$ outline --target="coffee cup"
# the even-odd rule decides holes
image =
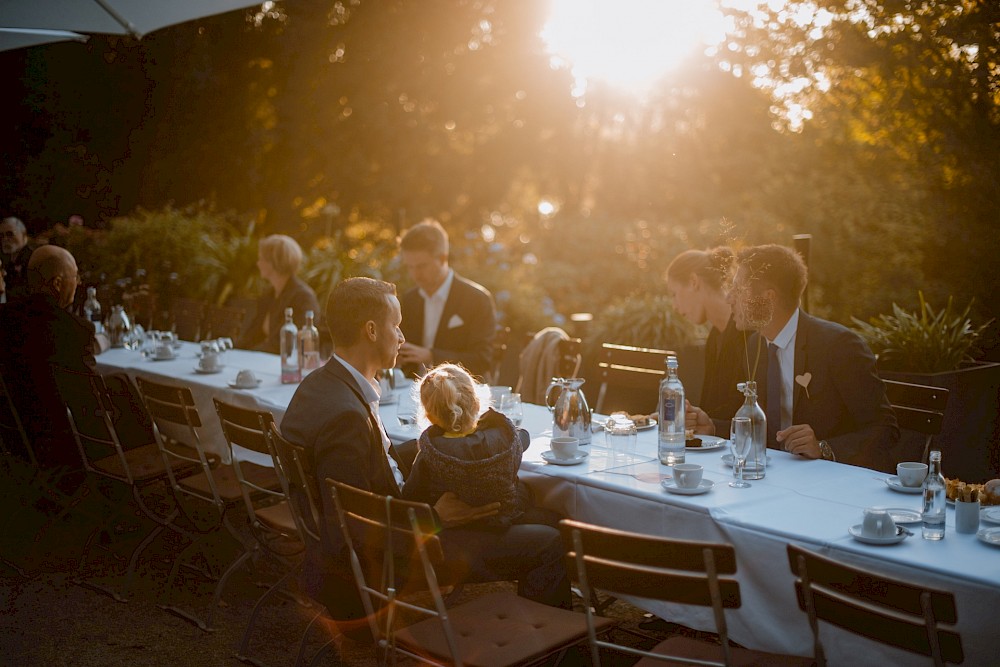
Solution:
[[[916,462],[902,462],[897,464],[897,476],[902,486],[909,487],[916,487],[921,486],[926,476],[928,468],[927,464]]]
[[[577,455],[579,446],[579,439],[575,437],[560,436],[552,438],[550,442],[550,448],[556,458],[563,459],[572,459]]]
[[[258,385],[258,381],[253,371],[248,369],[245,369],[238,372],[235,383],[238,388],[254,388]]]
[[[865,510],[862,526],[862,533],[865,537],[876,538],[886,538],[895,536],[897,532],[895,523],[888,511],[881,508],[869,508]]]
[[[219,357],[217,353],[212,354],[203,354],[199,362],[199,367],[204,371],[214,371],[218,370],[220,366],[219,361]]]
[[[698,487],[702,480],[704,470],[702,465],[684,463],[673,466],[673,474],[676,485],[681,488],[690,489]]]
[[[174,357],[173,349],[169,343],[165,344],[161,343],[157,345],[155,352],[155,358],[159,360],[168,360]]]

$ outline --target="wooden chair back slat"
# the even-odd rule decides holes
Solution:
[[[649,402],[655,402],[660,383],[665,375],[666,369],[665,363],[668,356],[676,354],[672,351],[621,345],[603,342],[599,366],[601,381],[595,412],[605,413],[606,404],[611,400],[610,395],[616,390],[624,390],[641,393],[650,397],[643,405],[645,410]]]

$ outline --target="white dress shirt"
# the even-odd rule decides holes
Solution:
[[[453,281],[454,273],[453,269],[449,269],[446,277],[442,284],[433,294],[429,295],[421,288],[419,292],[424,301],[423,341],[422,346],[428,348],[433,348],[440,322],[450,291]]]
[[[796,309],[785,325],[773,341],[767,341],[779,347],[777,352],[781,374],[781,409],[780,430],[786,429],[793,424],[794,371],[795,365],[795,342],[800,309]]]

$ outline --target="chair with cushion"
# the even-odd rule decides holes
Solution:
[[[792,544],[787,547],[790,568],[795,576],[795,586],[799,608],[807,613],[814,640],[815,662],[821,667],[826,665],[825,651],[820,638],[820,620],[874,641],[931,658],[935,665],[960,664],[964,659],[961,637],[954,628],[957,618],[954,594],[913,583],[874,574],[870,571],[846,565]]]
[[[926,463],[934,436],[940,434],[950,392],[944,388],[888,380],[884,380],[887,397],[894,410],[900,428],[918,433],[925,437],[921,460]]]
[[[596,412],[606,414],[613,411],[622,410],[632,413],[648,414],[656,410],[660,383],[666,372],[665,362],[669,355],[675,355],[672,351],[603,343],[599,364],[601,383],[597,399],[594,408]]]
[[[137,385],[154,423],[156,439],[165,462],[179,461],[192,467],[195,472],[183,477],[176,476],[168,464],[169,482],[180,507],[188,520],[186,525],[197,537],[176,558],[165,588],[165,595],[170,595],[180,566],[189,564],[192,557],[199,556],[210,566],[213,555],[234,544],[242,546],[242,537],[232,522],[232,511],[240,510],[243,502],[241,486],[232,465],[218,465],[217,458],[208,454],[202,444],[200,433],[202,421],[189,388],[159,383],[139,376]],[[245,473],[253,476],[255,484],[270,489],[279,489],[280,483],[273,468],[247,464]],[[164,609],[193,622],[204,630],[210,630],[211,612],[207,615],[208,623],[189,611],[172,605],[162,605]],[[163,429],[172,427],[185,433],[184,439],[191,447],[175,444],[163,435]]]
[[[526,665],[552,659],[555,664],[559,655],[587,638],[587,625],[583,615],[530,601],[511,592],[491,593],[447,609],[439,584],[439,572],[447,576],[437,520],[430,506],[382,496],[327,479],[328,492],[333,495],[342,534],[348,546],[351,565],[373,635],[383,653],[382,663],[399,655],[436,665]],[[422,619],[404,625],[412,617]],[[613,623],[604,619],[606,628]]]
[[[180,512],[174,504],[164,514],[149,507],[146,495],[155,485],[168,482],[170,473],[181,477],[193,471],[194,467],[185,461],[167,461],[162,457],[157,444],[122,440],[116,423],[126,422],[125,411],[138,407],[129,405],[123,410],[118,408],[103,377],[97,374],[83,373],[55,368],[57,386],[66,405],[73,435],[87,473],[116,482],[129,489],[135,507],[153,523],[153,527],[133,550],[128,563],[124,586],[120,592],[109,587],[82,580],[74,582],[107,593],[120,602],[126,602],[141,554],[165,528],[169,528],[190,538],[189,533],[174,523]],[[91,540],[101,531],[134,513],[128,505],[117,505],[118,516],[110,515],[101,527],[91,534]],[[90,544],[88,539],[81,562],[81,569],[85,562]],[[110,496],[106,496],[113,507],[115,502]]]
[[[582,341],[577,338],[572,338],[564,331],[557,327],[547,327],[529,336],[519,358],[519,378],[515,391],[521,393],[523,402],[545,404],[547,390],[553,377],[570,378],[577,377],[582,363]]]
[[[672,637],[647,650],[600,639],[599,617],[587,606],[586,613],[592,664],[600,666],[603,649],[641,657],[639,665],[653,664],[658,661],[691,664],[716,665],[812,665],[811,659],[753,651],[729,644],[725,610],[741,608],[740,586],[736,578],[736,554],[731,545],[670,539],[606,528],[571,520],[562,520],[561,527],[568,549],[567,565],[572,579],[579,585],[586,599],[591,599],[598,590],[617,596],[629,596],[712,608],[719,645],[686,637]]]

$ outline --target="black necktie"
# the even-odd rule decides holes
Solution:
[[[772,343],[768,343],[768,362],[766,408],[767,432],[768,446],[777,447],[776,434],[781,427],[781,372],[777,346]]]

